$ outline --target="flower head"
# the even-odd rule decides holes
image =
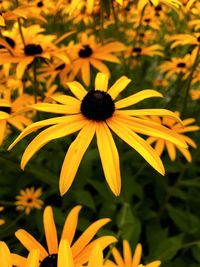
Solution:
[[[144,90],[123,99],[115,101],[118,95],[124,90],[131,80],[124,76],[119,79],[108,89],[108,76],[102,73],[98,73],[95,80],[94,90],[87,92],[81,84],[77,82],[73,82],[67,83],[71,92],[76,96],[74,97],[63,95],[52,98],[60,104],[39,103],[32,106],[35,109],[41,111],[64,114],[66,116],[44,120],[33,124],[25,129],[13,143],[9,148],[10,149],[19,141],[28,134],[38,129],[49,125],[53,125],[39,134],[28,146],[23,155],[21,163],[23,169],[31,157],[43,146],[49,141],[57,138],[66,136],[80,130],[78,135],[69,148],[64,160],[60,176],[60,191],[62,195],[70,188],[84,154],[96,134],[97,144],[106,180],[115,195],[120,195],[121,183],[119,160],[118,152],[112,135],[111,130],[129,145],[137,151],[148,163],[160,173],[164,175],[164,168],[162,163],[157,154],[145,140],[140,137],[137,133],[164,138],[185,147],[184,143],[176,133],[157,123],[148,121],[142,118],[145,115],[155,115],[175,117],[178,118],[174,113],[164,109],[157,109],[123,110],[123,108],[131,106],[145,99],[153,97],[161,97],[161,94],[153,90]]]
[[[42,189],[40,188],[36,189],[36,191],[34,187],[30,187],[32,188],[27,188],[23,190],[20,191],[20,195],[16,196],[17,201],[15,203],[17,211],[18,210],[24,210],[27,215],[29,214],[32,209],[41,209],[43,204],[43,201],[39,199],[42,193]]]
[[[98,242],[103,249],[112,243],[117,241],[113,236],[103,236],[94,240],[91,242],[94,236],[98,231],[101,228],[111,220],[109,219],[100,219],[90,225],[75,242],[73,242],[76,231],[78,220],[78,216],[82,206],[77,206],[72,209],[66,218],[61,237],[61,240],[67,240],[68,244],[60,242],[60,249],[59,246],[57,232],[52,209],[50,206],[47,206],[44,211],[43,219],[46,241],[48,250],[45,249],[31,234],[26,231],[22,229],[18,230],[15,234],[18,239],[24,246],[27,250],[38,249],[40,253],[39,257],[40,259],[40,267],[44,267],[48,266],[47,263],[51,263],[56,265],[57,258],[64,257],[61,251],[61,255],[59,254],[59,250],[62,250],[62,243],[64,247],[68,246],[68,251],[70,246],[74,257],[71,256],[75,265],[80,265],[84,264],[88,261],[91,251]]]

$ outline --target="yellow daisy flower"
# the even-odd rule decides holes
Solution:
[[[110,72],[106,65],[101,61],[106,61],[114,63],[120,63],[120,61],[117,56],[116,56],[111,53],[118,52],[125,50],[125,46],[122,43],[118,42],[111,42],[104,45],[100,44],[95,41],[95,36],[93,35],[88,36],[86,33],[82,33],[80,37],[80,42],[79,44],[74,46],[74,51],[72,50],[73,55],[72,60],[73,77],[77,76],[77,75],[80,71],[81,77],[81,78],[85,84],[85,85],[89,86],[90,84],[90,65],[91,65],[99,71],[110,74]]]
[[[142,119],[144,115],[155,115],[175,117],[178,118],[174,113],[164,109],[155,109],[123,110],[123,108],[131,106],[145,99],[153,97],[162,97],[161,94],[153,90],[144,90],[123,99],[114,102],[118,95],[124,90],[131,80],[124,76],[117,80],[114,85],[108,88],[108,75],[102,73],[98,73],[95,80],[94,90],[87,92],[81,84],[75,81],[67,84],[75,97],[65,95],[52,98],[60,104],[39,103],[32,106],[36,110],[41,111],[62,114],[66,115],[60,117],[49,119],[34,123],[25,129],[11,145],[10,149],[25,136],[45,126],[53,125],[39,134],[27,147],[22,157],[21,166],[23,170],[30,159],[37,151],[51,140],[65,136],[80,131],[74,142],[70,145],[62,166],[60,177],[60,189],[61,195],[67,192],[73,181],[81,161],[95,134],[106,181],[115,195],[120,195],[121,183],[119,157],[117,149],[111,133],[111,130],[129,145],[137,151],[150,165],[160,173],[164,175],[164,168],[162,163],[157,154],[145,140],[140,137],[137,133],[164,138],[185,148],[185,145],[176,133],[156,123]]]
[[[33,121],[28,117],[28,113],[27,112],[31,110],[26,108],[28,107],[27,106],[34,103],[34,100],[32,96],[24,94],[25,95],[20,96],[13,101],[9,98],[5,99],[0,99],[0,145],[2,144],[6,135],[8,129],[8,125],[10,125],[16,128],[20,131],[21,131]]]
[[[156,6],[162,3],[167,5],[173,8],[178,8],[182,6],[182,3],[178,0],[138,0],[138,8],[139,10],[143,10],[144,7],[148,4],[154,4],[152,5]]]
[[[7,245],[4,242],[0,241],[0,266],[3,267],[12,267],[17,266],[29,267],[39,267],[39,250],[32,249],[27,258],[21,257],[20,256],[16,257],[17,259],[17,265],[14,264],[13,261],[13,254],[11,254],[9,249]]]
[[[157,44],[156,44],[146,47],[139,45],[136,44],[134,47],[129,47],[125,53],[125,56],[131,55],[135,57],[144,56],[151,56],[149,57],[158,56],[163,56],[163,51],[162,53],[163,47]]]
[[[111,220],[109,219],[100,219],[90,225],[75,242],[73,242],[76,231],[78,220],[78,216],[82,206],[75,206],[70,212],[66,218],[61,237],[61,240],[66,240],[71,248],[73,257],[71,257],[74,262],[74,264],[79,266],[84,264],[88,261],[91,251],[98,242],[103,250],[112,243],[117,241],[115,237],[111,236],[103,236],[96,239],[91,242],[94,236],[99,230],[101,228]],[[56,262],[59,252],[59,247],[56,227],[51,206],[47,206],[44,211],[43,220],[44,224],[44,228],[47,246],[49,250],[47,250],[29,233],[23,229],[19,229],[15,234],[18,239],[23,245],[27,250],[38,249],[40,252],[39,258],[40,260],[40,267],[48,266],[45,264]],[[60,241],[60,246],[62,247],[61,242]],[[16,260],[17,262],[17,256],[15,256]],[[63,254],[61,253],[61,259]]]
[[[115,266],[122,267],[143,267],[141,266],[148,267],[158,267],[161,265],[161,261],[157,260],[154,261],[145,265],[140,264],[141,260],[142,252],[142,248],[141,244],[137,244],[137,245],[133,254],[132,253],[130,245],[127,240],[123,240],[123,256],[120,255],[120,253],[117,248],[113,248],[112,250],[112,254],[114,258],[114,262]]]
[[[197,33],[189,34],[180,34],[174,35],[168,38],[168,41],[173,42],[171,46],[171,48],[175,48],[176,46],[183,45],[195,45],[199,46],[200,44],[200,32],[195,32]]]
[[[30,187],[32,188],[27,188],[24,190],[20,190],[20,194],[17,196],[16,197],[17,201],[15,201],[16,209],[19,210],[24,210],[27,215],[29,214],[32,209],[41,209],[43,204],[43,201],[39,199],[42,193],[42,189],[40,188],[36,189],[36,191],[34,187]]]
[[[156,121],[169,128],[177,132],[180,136],[186,143],[194,148],[198,147],[197,146],[195,142],[190,138],[184,134],[184,133],[196,131],[200,130],[200,127],[195,125],[189,125],[195,122],[195,119],[191,118],[185,119],[182,121],[182,125],[171,118],[162,118],[162,119],[156,116],[155,116],[150,118],[155,121]],[[185,148],[181,147],[180,148],[178,144],[173,144],[169,141],[165,140],[161,138],[149,137],[147,140],[148,143],[151,144],[155,143],[155,149],[160,156],[161,156],[165,148],[166,147],[169,157],[173,162],[176,158],[176,149],[177,149],[181,152],[188,162],[192,162],[192,158],[190,153],[187,148],[186,150]],[[175,112],[178,114],[179,116],[179,112]]]

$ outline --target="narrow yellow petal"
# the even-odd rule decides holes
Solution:
[[[88,260],[92,250],[97,243],[99,243],[102,249],[103,250],[111,244],[118,241],[117,240],[114,236],[103,236],[101,237],[96,239],[87,245],[75,258],[75,263],[77,266],[85,264]]]
[[[171,160],[174,161],[176,158],[176,152],[175,148],[173,144],[167,141],[165,142],[168,153]]]
[[[70,118],[72,119],[67,122],[68,116],[65,123],[61,123],[50,127],[43,131],[35,137],[27,147],[22,157],[21,164],[21,168],[24,169],[26,165],[32,156],[47,143],[52,140],[66,136],[75,132],[81,129],[84,125],[86,121],[82,118],[78,119]]]
[[[112,117],[108,122],[107,122],[110,128],[123,140],[137,151],[153,168],[163,175],[164,175],[165,172],[164,167],[161,160],[158,155],[152,147],[144,140],[136,134],[123,124],[115,121]]]
[[[18,229],[20,230],[16,231],[15,235],[17,238],[28,251],[31,251],[33,249],[39,249],[40,253],[40,260],[41,260],[48,256],[48,254],[47,252],[41,244],[31,235],[26,231],[22,229]]]
[[[62,233],[61,239],[66,239],[68,242],[70,246],[72,242],[74,237],[78,221],[78,216],[80,211],[82,207],[79,205],[78,205],[71,210],[66,219],[65,222]]]
[[[71,249],[69,243],[68,244],[67,240],[61,240],[60,243],[58,251],[58,267],[74,267],[74,262]]]
[[[181,119],[173,112],[165,109],[142,109],[136,110],[137,109],[133,110],[119,110],[125,115],[136,116],[140,117],[141,116],[162,116],[167,116],[174,119],[179,122],[182,123]]]
[[[81,104],[80,100],[79,100],[74,97],[66,95],[59,95],[57,96],[52,96],[51,98],[56,101],[64,105],[70,106],[71,107],[75,107],[73,106],[79,107],[80,110],[80,104]]]
[[[163,95],[155,90],[147,89],[148,90],[143,90],[130,96],[116,102],[115,105],[116,109],[118,109],[130,106],[140,102],[145,99],[153,97],[163,97]]]
[[[102,249],[99,243],[97,243],[92,250],[89,258],[88,267],[102,267],[103,265],[103,254]]]
[[[131,248],[127,240],[124,240],[123,243],[123,248],[124,260],[125,264],[127,267],[131,267],[132,261],[132,255]]]
[[[161,156],[163,152],[165,145],[165,141],[163,139],[159,139],[156,143],[155,145],[155,149],[159,156]]]
[[[111,220],[109,219],[106,218],[98,220],[90,225],[83,233],[73,245],[72,248],[73,257],[76,257],[87,245],[92,239],[94,236],[98,231],[101,228]]]
[[[95,90],[105,91],[106,92],[108,88],[108,74],[104,73],[99,73],[96,75],[95,82]]]
[[[90,60],[91,65],[99,71],[105,73],[107,73],[110,78],[110,72],[108,68],[104,63],[99,60],[92,58]]]
[[[76,174],[81,161],[86,151],[94,136],[96,126],[94,122],[86,121],[85,120],[86,124],[82,129],[76,138],[71,144],[68,150],[63,163],[60,176],[60,180],[59,184],[60,190],[61,195],[65,194],[70,187],[73,181]]]
[[[7,121],[5,120],[1,120],[0,123],[0,144],[1,146],[3,142],[6,135],[6,131]]]
[[[161,261],[157,260],[155,261],[154,261],[144,266],[147,267],[159,267],[161,265]]]
[[[140,264],[142,253],[142,248],[141,244],[137,244],[136,248],[134,252],[132,263],[132,266],[130,267],[136,267]]]
[[[117,265],[121,267],[125,267],[125,264],[121,255],[118,250],[119,249],[113,248],[112,250],[112,254],[114,258]]]
[[[75,114],[80,113],[80,103],[74,103],[74,105],[63,105],[59,104],[43,103],[39,103],[31,106],[31,108],[40,111],[45,112],[49,112],[57,114]]]
[[[39,257],[40,251],[38,249],[34,249],[32,250],[31,250],[28,256],[25,267],[38,267],[39,265]]]
[[[129,79],[125,76],[123,76],[117,80],[110,88],[108,91],[108,92],[111,96],[113,100],[124,90],[131,81],[131,79]]]
[[[26,262],[26,258],[13,253],[11,253],[11,258],[12,266],[18,266],[16,267],[21,266],[19,267],[24,266],[25,266]]]
[[[87,91],[85,89],[79,82],[74,81],[72,82],[68,82],[67,85],[71,91],[78,99],[82,101],[82,100],[87,93]]]
[[[189,151],[189,150],[186,149],[181,147],[177,146],[177,149],[181,152],[188,162],[192,162],[192,157]]]
[[[121,179],[120,172],[119,157],[117,149],[111,133],[107,125],[103,122],[104,123],[98,123],[97,126],[96,133],[97,139],[97,143],[100,156],[106,180],[110,188],[115,195],[119,195],[121,190]]]
[[[43,221],[45,233],[46,240],[48,248],[49,254],[56,254],[58,251],[58,243],[57,232],[53,215],[53,212],[51,206],[47,206],[44,211],[43,217]]]
[[[64,116],[61,117],[53,118],[40,121],[32,124],[25,128],[21,134],[20,132],[20,134],[9,147],[8,150],[10,150],[22,139],[29,134],[41,128],[46,126],[55,124],[64,122],[66,119],[66,117]]]
[[[10,251],[6,244],[7,243],[5,243],[1,241],[0,242],[0,266],[5,267],[12,267],[11,262],[11,258]]]
[[[85,85],[88,86],[90,85],[90,64],[87,58],[86,60],[84,60],[82,61],[81,70],[81,77]]]

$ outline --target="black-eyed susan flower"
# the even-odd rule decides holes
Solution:
[[[13,256],[10,252],[9,248],[8,247],[5,242],[0,241],[0,266],[3,267],[15,267],[15,266],[19,267],[23,266],[24,267],[39,267],[39,250],[32,249],[27,258],[26,258],[16,255],[15,260],[13,260]],[[14,264],[14,263],[17,258],[17,265]]]
[[[160,68],[161,73],[165,73],[166,80],[167,79],[171,77],[171,76],[176,75],[182,74],[182,79],[187,79],[187,78],[190,73],[191,67],[193,66],[195,58],[194,53],[190,54],[186,54],[184,57],[180,58],[176,58],[174,57],[169,60],[162,63],[159,68]]]
[[[172,42],[171,47],[171,48],[175,48],[176,46],[183,45],[195,45],[199,46],[200,44],[200,32],[196,32],[192,34],[180,34],[174,35],[168,38],[168,41]]]
[[[5,222],[5,220],[4,219],[0,219],[0,226],[4,224]],[[0,207],[0,211],[1,213],[4,209],[4,207]]]
[[[152,5],[157,6],[162,3],[167,5],[173,8],[177,8],[181,7],[182,3],[178,0],[138,0],[138,9],[141,10],[148,4],[154,4]]]
[[[196,131],[200,130],[200,127],[195,125],[189,125],[195,122],[195,119],[193,118],[184,119],[182,122],[182,125],[174,120],[170,118],[164,118],[162,119],[156,116],[155,116],[150,118],[155,121],[156,121],[169,128],[170,129],[172,129],[177,132],[180,136],[188,145],[193,147],[193,149],[197,147],[196,143],[189,137],[185,135],[185,133],[190,132]],[[161,156],[165,148],[166,148],[169,156],[173,162],[176,158],[176,150],[179,150],[184,157],[185,157],[188,162],[192,162],[192,157],[190,153],[187,149],[180,147],[176,144],[172,144],[171,142],[164,140],[161,138],[150,137],[146,140],[151,144],[154,144],[155,149],[160,156]],[[176,115],[179,115],[178,111]]]
[[[29,188],[27,188],[23,190],[20,190],[20,193],[16,197],[15,205],[17,206],[16,209],[19,210],[23,211],[24,210],[27,215],[29,214],[32,209],[41,209],[43,204],[43,201],[40,199],[39,198],[42,194],[42,189],[40,188],[36,189],[33,187]]]
[[[101,44],[96,42],[94,34],[89,36],[85,33],[82,33],[80,37],[80,43],[77,45],[75,45],[71,52],[72,57],[71,59],[72,61],[73,77],[76,77],[80,72],[81,78],[85,84],[85,85],[89,86],[90,84],[90,65],[97,69],[99,71],[110,74],[110,72],[108,68],[102,61],[106,61],[114,63],[120,63],[120,61],[117,56],[116,57],[113,53],[119,52],[125,50],[125,46],[122,43],[118,42],[111,42],[104,45]]]
[[[156,123],[142,119],[144,115],[155,115],[177,117],[174,113],[164,109],[135,109],[123,110],[123,108],[131,106],[145,99],[153,97],[162,97],[162,95],[156,91],[152,90],[144,90],[123,99],[115,101],[118,95],[124,90],[131,80],[124,76],[119,79],[108,89],[108,75],[102,73],[98,73],[95,80],[94,90],[87,92],[81,84],[74,81],[67,84],[69,88],[75,97],[65,95],[52,98],[60,104],[39,103],[32,106],[36,110],[66,115],[60,117],[44,120],[33,124],[25,129],[13,143],[9,148],[10,149],[19,141],[28,134],[36,130],[46,126],[53,125],[39,134],[27,147],[22,157],[21,168],[24,169],[27,163],[34,154],[43,146],[51,140],[71,134],[75,132],[80,131],[74,142],[70,145],[62,166],[60,177],[60,189],[61,195],[67,192],[73,181],[81,161],[86,151],[94,136],[96,135],[97,144],[106,180],[111,189],[115,195],[120,195],[121,183],[119,157],[117,149],[112,135],[111,130],[129,145],[137,151],[150,165],[160,173],[164,175],[164,168],[162,163],[157,154],[145,140],[140,137],[137,133],[163,138],[176,143],[182,147],[186,146],[176,133]]]
[[[34,100],[32,96],[24,94],[24,95],[18,97],[13,101],[11,100],[9,96],[7,97],[9,98],[0,99],[0,145],[2,144],[5,138],[9,125],[21,131],[32,122],[27,112],[31,110],[26,108],[28,107],[27,106],[34,103]]]
[[[139,45],[136,44],[134,47],[129,47],[125,53],[125,56],[131,55],[135,57],[144,56],[151,56],[149,57],[158,56],[163,56],[163,47],[157,44],[156,44],[149,46],[146,47]]]
[[[97,243],[99,243],[102,249],[103,249],[112,243],[117,241],[113,236],[103,236],[91,241],[100,228],[101,228],[111,220],[109,219],[100,219],[90,225],[74,243],[74,238],[78,221],[78,217],[81,207],[82,206],[77,206],[71,210],[66,219],[61,236],[61,240],[66,240],[71,248],[72,252],[71,262],[73,258],[74,265],[80,266],[84,264],[88,261],[91,252]],[[18,239],[23,245],[27,250],[38,249],[40,252],[39,258],[40,260],[40,267],[52,266],[56,266],[57,258],[59,253],[58,251],[59,245],[56,227],[51,206],[47,206],[44,211],[43,220],[44,224],[44,228],[47,246],[48,250],[45,249],[31,234],[26,231],[22,229],[18,230],[15,234]],[[62,252],[61,253],[60,258],[64,256]],[[54,263],[56,265],[49,265]],[[63,246],[66,247],[66,245]]]
[[[159,260],[152,261],[151,263],[145,264],[146,265],[141,264],[142,251],[142,247],[141,244],[137,244],[137,245],[133,253],[132,252],[130,245],[127,240],[123,240],[123,257],[120,253],[117,248],[113,248],[112,251],[113,259],[114,257],[114,262],[115,266],[124,267],[144,267],[142,266],[149,267],[158,267],[161,265],[161,261]]]

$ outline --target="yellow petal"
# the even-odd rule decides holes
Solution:
[[[90,85],[90,64],[87,58],[86,60],[82,60],[81,71],[81,77],[85,85],[88,86]]]
[[[166,143],[166,147],[170,158],[173,162],[176,158],[176,152],[175,148],[173,144],[167,141],[164,143]]]
[[[47,258],[48,254],[47,252],[41,244],[31,235],[26,231],[22,229],[21,229],[17,231],[16,231],[15,235],[17,238],[27,250],[31,251],[33,249],[39,249],[40,253],[40,260],[43,260],[46,256]]]
[[[43,217],[43,221],[45,233],[46,240],[48,248],[49,254],[56,254],[58,251],[58,243],[57,232],[54,220],[53,213],[51,206],[47,206],[44,211]]]
[[[92,239],[94,236],[98,231],[101,228],[111,220],[106,218],[104,219],[102,219],[98,220],[90,225],[83,233],[73,245],[72,248],[73,257],[76,257],[87,245]]]
[[[71,109],[71,107],[73,108],[74,106],[78,106],[80,111],[80,106],[81,102],[75,98],[70,96],[64,95],[59,95],[57,96],[52,96],[51,98],[56,101],[64,105],[70,106]]]
[[[144,266],[147,267],[159,267],[161,265],[161,261],[157,260],[155,261],[154,261]]]
[[[102,267],[103,265],[103,254],[102,249],[99,243],[97,243],[92,250],[89,258],[88,267]]]
[[[32,124],[25,128],[21,134],[20,132],[20,134],[9,147],[8,150],[10,150],[23,138],[29,134],[43,127],[50,125],[64,122],[66,119],[66,117],[64,116],[61,117],[53,118],[40,121]],[[75,116],[77,116],[76,114]]]
[[[97,243],[99,243],[102,249],[103,250],[111,244],[118,241],[117,240],[114,236],[103,236],[101,237],[96,239],[90,243],[83,249],[81,253],[78,254],[75,258],[75,263],[77,266],[85,264],[88,260],[92,250]]]
[[[32,108],[39,111],[55,113],[62,114],[73,114],[80,113],[80,102],[76,103],[73,104],[75,105],[65,105],[57,104],[43,103],[39,103],[31,106],[31,108]]]
[[[142,253],[142,248],[141,244],[137,244],[136,248],[134,252],[132,263],[132,266],[130,267],[136,267],[140,264]]]
[[[61,240],[59,245],[58,254],[58,267],[74,267],[74,262],[72,254],[71,248],[67,240]]]
[[[181,152],[188,162],[192,162],[192,157],[189,151],[189,150],[186,149],[181,147],[177,146],[177,149]]]
[[[63,163],[60,176],[60,180],[59,184],[60,190],[61,195],[65,194],[70,187],[73,181],[76,174],[81,161],[86,151],[94,136],[96,126],[94,122],[87,121],[86,125],[84,126],[76,138],[71,144],[68,150]]]
[[[131,79],[129,79],[125,76],[123,76],[115,82],[110,88],[108,91],[108,92],[111,96],[113,100],[124,90],[131,81]]]
[[[72,242],[74,237],[78,221],[78,216],[80,211],[82,207],[79,205],[78,205],[71,210],[66,219],[65,222],[62,233],[61,239],[66,239],[68,242],[70,246]]]
[[[68,82],[67,85],[71,91],[78,99],[82,101],[82,100],[87,93],[87,92],[84,88],[79,82],[74,81],[72,82]]]
[[[1,146],[3,142],[6,135],[6,131],[7,121],[6,120],[2,120],[1,122],[0,120],[0,144]]]
[[[124,261],[126,266],[131,266],[132,262],[132,255],[131,248],[127,240],[124,240],[123,243],[123,247]]]
[[[12,267],[11,262],[11,258],[10,251],[6,244],[7,243],[5,243],[1,241],[0,242],[0,266],[5,267]]]
[[[121,267],[125,267],[125,264],[121,255],[118,250],[119,249],[113,248],[112,250],[112,254],[114,258],[116,263],[117,263],[117,265]]]
[[[118,109],[130,106],[140,102],[141,101],[148,98],[155,97],[163,97],[162,94],[154,90],[146,89],[148,90],[143,90],[137,93],[123,99],[118,101],[115,103],[115,107]]]
[[[111,133],[107,125],[103,122],[104,123],[98,123],[97,126],[96,133],[97,139],[97,143],[100,156],[102,165],[104,172],[106,180],[110,188],[115,195],[119,195],[121,190],[121,179],[120,172],[119,157],[117,149]]]
[[[69,117],[67,117],[65,123],[62,123],[52,126],[38,134],[27,147],[22,157],[21,164],[21,168],[24,169],[26,165],[32,156],[47,143],[52,140],[66,136],[75,132],[81,129],[84,125],[86,121],[82,118],[73,120],[75,119],[73,118],[69,119]]]
[[[31,251],[28,256],[25,267],[38,267],[39,265],[39,257],[40,251],[38,249],[35,249],[31,250]]]
[[[164,175],[165,172],[164,167],[161,160],[158,155],[152,147],[144,140],[136,134],[123,124],[115,121],[116,120],[112,118],[107,122],[110,128],[123,140],[137,151],[153,168],[163,175]]]
[[[26,262],[26,258],[13,253],[11,253],[11,257],[12,267],[13,265],[18,267],[18,266],[22,267],[20,266],[25,266]]]
[[[103,73],[107,73],[110,78],[110,72],[106,65],[102,62],[99,60],[92,58],[90,60],[91,65],[99,71]]]
[[[99,73],[96,75],[95,82],[95,90],[105,91],[106,93],[108,86],[108,74],[104,73]]]

